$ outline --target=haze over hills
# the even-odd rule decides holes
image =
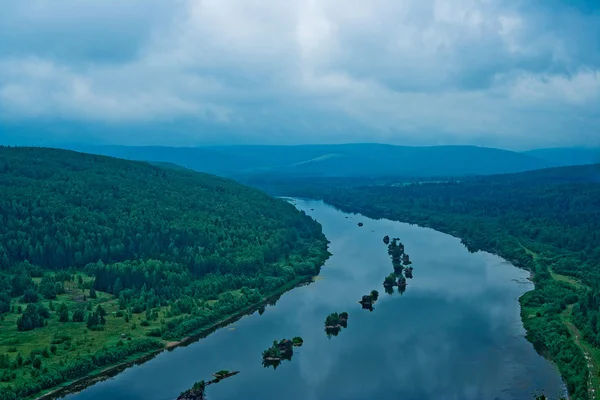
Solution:
[[[483,175],[519,172],[561,165],[550,158],[542,159],[531,155],[500,149],[471,146],[437,146],[421,147],[399,146],[380,144],[340,144],[338,145],[316,145],[282,146],[258,145],[195,147],[169,147],[81,146],[72,149],[93,153],[134,160],[175,163],[186,168],[218,175],[234,177],[260,174],[279,175],[344,177],[357,176],[451,176],[479,174]]]
[[[573,147],[571,148],[552,148],[536,149],[523,152],[523,154],[529,155],[540,159],[556,163],[561,166],[576,165],[580,165],[600,163],[600,148],[593,148]]]

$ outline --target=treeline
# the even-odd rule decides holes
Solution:
[[[91,330],[100,331],[110,322],[103,307],[89,302],[100,292],[118,301],[118,310],[114,317],[129,320],[133,314],[146,313],[144,323],[161,320],[149,335],[166,339],[181,337],[260,301],[275,290],[299,278],[316,274],[327,256],[327,242],[318,223],[299,211],[292,205],[230,180],[184,170],[166,169],[148,164],[54,149],[0,147],[0,319],[10,314],[17,316],[15,324],[19,332],[47,327],[58,330],[57,323],[83,323]],[[32,366],[14,364],[20,346],[15,346],[9,361],[0,365],[0,376],[8,377],[0,385],[0,392],[7,386],[15,393],[34,393],[34,389],[26,389],[42,378],[60,384],[60,377],[73,377],[69,374],[56,374],[56,378],[47,378],[56,369],[42,370],[33,382],[26,375],[37,374]],[[70,306],[64,305],[65,297],[75,291],[86,294],[81,298],[72,297]],[[0,347],[4,335],[0,331]]]
[[[392,219],[426,226],[461,237],[466,247],[471,251],[484,250],[497,253],[516,264],[533,272],[536,289],[521,297],[524,313],[533,312],[533,316],[522,315],[528,338],[541,353],[550,356],[557,363],[572,399],[588,399],[588,370],[583,353],[571,338],[571,334],[562,319],[572,310],[572,320],[590,343],[600,347],[600,326],[598,314],[600,307],[600,185],[587,177],[583,181],[562,171],[550,170],[526,174],[481,177],[426,182],[380,183],[358,186],[322,182],[292,181],[270,187],[276,193],[288,195],[319,198],[346,211],[359,212],[370,217]],[[570,276],[582,285],[575,285],[552,278],[552,273]]]

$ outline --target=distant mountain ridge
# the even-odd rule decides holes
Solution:
[[[558,166],[559,163],[527,154],[492,148],[469,146],[437,146],[421,147],[399,146],[380,144],[342,144],[338,145],[310,145],[288,146],[254,145],[197,147],[182,148],[153,146],[143,147],[109,146],[82,146],[71,149],[133,160],[172,163],[194,170],[229,177],[240,177],[259,174],[280,175],[337,177],[368,176],[440,176],[483,175],[512,173]]]
[[[560,166],[578,165],[595,164],[600,163],[600,148],[579,148],[575,147],[573,148],[552,148],[536,149],[523,152],[523,154],[535,157],[539,159],[549,161],[555,163]]]

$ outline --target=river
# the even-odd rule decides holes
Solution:
[[[240,374],[207,388],[208,400],[259,399],[263,400],[372,399],[380,398],[409,400],[446,399],[532,399],[532,393],[542,388],[554,399],[564,392],[563,385],[556,367],[538,355],[524,337],[524,329],[520,320],[518,297],[533,287],[526,271],[520,270],[498,257],[484,252],[470,254],[458,239],[433,230],[387,220],[373,220],[357,215],[344,213],[319,201],[295,200],[296,206],[321,223],[330,243],[331,256],[314,283],[287,292],[261,315],[257,311],[191,345],[162,353],[150,361],[130,368],[113,378],[96,384],[80,393],[67,396],[68,400],[172,400],[198,380],[211,379],[211,374],[221,369],[240,370]],[[385,294],[382,285],[384,277],[393,271],[387,248],[382,241],[384,235],[400,237],[413,262],[414,276],[404,293]],[[276,370],[261,365],[261,354],[274,340],[302,336],[305,346],[296,349],[291,361],[284,361]],[[329,312],[349,312],[348,326],[336,337],[326,337],[323,321]],[[381,293],[372,312],[362,309],[357,300],[375,288]]]

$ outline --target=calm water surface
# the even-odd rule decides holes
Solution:
[[[544,387],[547,395],[557,396],[563,392],[563,386],[556,368],[538,355],[525,339],[519,315],[518,296],[532,288],[525,271],[519,270],[496,256],[485,253],[470,254],[457,239],[432,230],[386,220],[373,220],[357,215],[346,214],[320,202],[297,200],[295,205],[320,222],[329,240],[332,255],[313,284],[295,289],[283,295],[275,306],[268,307],[263,315],[256,312],[188,347],[165,352],[143,365],[132,367],[114,378],[97,384],[76,395],[66,396],[70,400],[128,399],[172,400],[198,380],[210,378],[219,369],[240,370],[240,374],[208,388],[207,395],[210,400],[249,399],[374,399],[378,398],[411,400],[442,399],[531,399],[532,392]],[[414,275],[404,294],[385,294],[382,286],[383,278],[394,270],[382,239],[384,235],[400,237],[413,261]],[[283,362],[276,370],[262,368],[261,353],[274,339],[303,336],[304,346],[295,350],[292,360]],[[323,322],[328,313],[346,311],[350,314],[348,327],[336,337],[328,338],[323,331]],[[374,288],[381,293],[373,312],[362,310],[357,301]],[[356,227],[359,221],[365,223],[362,228]]]

